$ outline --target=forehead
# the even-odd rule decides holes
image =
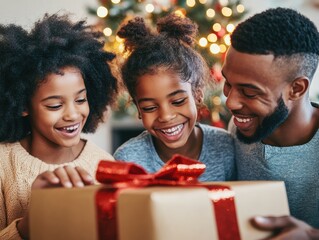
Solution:
[[[222,71],[227,81],[231,84],[254,84],[258,86],[267,86],[276,85],[284,79],[284,71],[279,70],[281,69],[276,64],[274,56],[270,54],[268,55],[263,55],[242,53],[237,51],[231,47],[227,53],[224,65]]]
[[[191,90],[191,84],[186,82],[182,81],[178,74],[170,72],[171,71],[157,71],[156,73],[146,74],[142,75],[138,80],[138,84],[136,86],[136,90],[137,98],[138,98],[143,95],[143,97],[146,95],[153,98],[157,96],[166,95],[170,94],[170,93],[179,89],[190,90]]]
[[[78,91],[79,88],[85,88],[84,79],[83,81],[82,75],[79,69],[71,67],[67,67],[60,70],[61,74],[53,73],[47,75],[45,79],[41,82],[39,86],[35,92],[35,95],[45,95],[49,94],[56,95],[60,95],[63,93],[73,93],[74,91]]]

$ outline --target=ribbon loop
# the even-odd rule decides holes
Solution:
[[[198,182],[198,177],[204,172],[206,167],[205,164],[199,162],[195,160],[190,159],[180,155],[176,154],[164,165],[162,169],[157,172],[153,174],[148,173],[145,169],[138,165],[134,163],[130,163],[121,161],[107,161],[103,160],[99,162],[98,167],[96,173],[96,178],[100,183],[117,185],[118,186],[125,183],[125,186],[131,185],[134,186],[159,185],[184,185],[187,183],[194,183]]]

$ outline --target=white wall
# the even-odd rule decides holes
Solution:
[[[46,12],[51,13],[55,13],[59,11],[63,11],[70,12],[73,16],[75,20],[78,20],[86,18],[89,24],[95,23],[96,19],[95,17],[88,14],[86,8],[88,6],[94,7],[98,5],[98,0],[0,0],[0,23],[5,24],[13,23],[18,24],[26,28],[30,28],[35,21],[41,18]],[[242,0],[242,3],[245,5],[248,12],[246,16],[247,17],[271,7],[275,7],[279,6],[286,7],[291,7],[296,9],[307,16],[314,21],[319,29],[319,8],[313,7],[312,2],[318,2],[318,0]],[[101,125],[96,133],[92,135],[85,135],[107,151],[111,153],[111,144],[110,127],[107,123]],[[319,92],[319,73],[317,71],[311,87],[311,96],[313,96]]]

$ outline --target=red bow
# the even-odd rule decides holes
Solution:
[[[138,186],[161,185],[189,185],[192,183],[198,183],[198,177],[204,172],[206,167],[205,164],[199,162],[185,157],[177,154],[172,157],[173,158],[166,163],[159,171],[153,174],[147,173],[144,168],[138,165],[137,164],[119,161],[111,162],[113,161],[100,161],[97,170],[96,175],[96,179],[101,183],[107,184],[111,184],[117,188]]]

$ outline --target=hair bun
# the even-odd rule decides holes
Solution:
[[[150,29],[148,29],[145,23],[143,18],[139,17],[135,17],[135,18],[122,25],[119,30],[117,34],[119,37],[124,39],[125,41],[125,45],[126,49],[132,50],[134,48],[145,44],[145,38],[150,35]]]
[[[185,17],[181,17],[175,14],[169,14],[169,15],[160,19],[157,23],[157,29],[159,33],[165,33],[170,37],[178,39],[188,44],[189,45],[193,45],[195,41],[195,36],[197,35],[198,31],[198,25],[190,20],[190,19]]]

